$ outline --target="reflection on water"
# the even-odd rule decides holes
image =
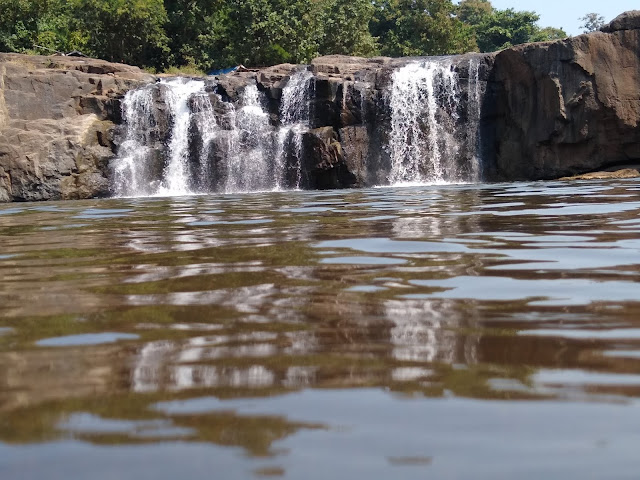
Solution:
[[[133,476],[200,478],[212,469],[223,469],[226,478],[273,476],[294,478],[407,477],[495,478],[505,472],[525,478],[560,477],[637,478],[633,465],[640,427],[637,405],[640,387],[640,182],[624,180],[607,182],[510,184],[425,187],[65,202],[0,207],[0,470],[1,478],[121,478],[125,470]]]

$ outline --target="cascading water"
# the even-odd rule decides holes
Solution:
[[[482,93],[480,78],[481,57],[471,56],[461,62],[451,58],[436,58],[407,64],[393,72],[389,91],[390,123],[383,119],[383,111],[365,111],[376,106],[378,95],[374,86],[361,80],[344,79],[341,94],[330,100],[336,105],[327,105],[325,96],[315,105],[314,118],[331,118],[332,112],[340,111],[340,122],[361,122],[360,130],[342,130],[334,125],[333,140],[307,134],[312,124],[310,107],[315,93],[312,72],[306,69],[296,71],[286,82],[279,99],[279,120],[273,119],[276,97],[268,98],[249,77],[242,84],[178,78],[159,82],[128,93],[123,100],[124,138],[112,166],[116,193],[123,196],[159,195],[181,195],[195,193],[279,190],[310,185],[354,185],[354,179],[338,175],[359,175],[361,184],[374,183],[391,183],[437,183],[478,181],[481,173],[479,124]],[[379,138],[388,140],[384,147],[389,156],[379,155]],[[343,143],[344,150],[333,145],[334,139]],[[326,175],[317,183],[317,175]],[[304,153],[312,158],[303,161]],[[319,170],[328,166],[329,173]]]
[[[236,105],[207,90],[207,83],[201,80],[185,79],[172,79],[129,92],[123,101],[123,115],[125,126],[125,136],[113,165],[116,195],[123,196],[166,195],[183,195],[198,192],[223,191],[228,193],[300,187],[302,147],[302,135],[309,127],[309,84],[312,74],[304,70],[293,75],[283,90],[281,111],[283,124],[277,130],[271,126],[269,114],[263,106],[262,94],[254,83],[247,85],[239,96]]]
[[[189,105],[189,98],[199,92],[204,93],[204,82],[196,80],[187,80],[179,78],[164,82],[168,87],[166,97],[167,104],[173,117],[173,127],[170,142],[168,146],[169,152],[169,160],[165,168],[163,181],[158,193],[164,195],[186,195],[192,193],[189,180],[189,132],[191,120],[191,109]]]
[[[471,165],[461,165],[459,156],[469,151],[469,131],[473,132],[472,149],[475,156],[479,110],[476,115],[468,110],[479,107],[479,93],[474,100],[471,94],[467,96],[468,105],[461,105],[461,84],[450,58],[437,58],[409,64],[395,71],[392,76],[392,86],[390,94],[391,124],[388,147],[391,161],[391,167],[388,179],[391,184],[408,183],[441,183],[467,181],[476,181],[480,169]],[[478,83],[477,76],[472,79],[470,74],[468,89],[473,90]],[[466,123],[459,125],[461,107],[466,113]]]
[[[303,135],[309,128],[309,122],[310,112],[309,108],[310,94],[310,84],[314,75],[309,70],[300,70],[292,75],[283,89],[280,108],[280,117],[281,125],[277,133],[274,172],[274,181],[276,189],[280,189],[292,182],[287,182],[287,145],[292,151],[295,167],[294,187],[299,189],[302,176],[302,141]]]
[[[198,176],[195,182],[200,192],[206,192],[208,188],[208,181],[212,174],[209,158],[211,144],[218,135],[219,131],[219,126],[215,116],[209,95],[205,94],[195,95],[193,103],[193,120],[200,139],[201,145],[198,154]]]
[[[216,123],[203,81],[177,78],[128,92],[123,100],[122,107],[125,130],[125,137],[119,148],[118,155],[113,164],[115,193],[120,196],[181,195],[193,193],[189,154],[191,122],[195,120],[201,135],[207,145],[215,134]],[[167,112],[162,112],[157,108],[157,101],[166,104]],[[168,135],[164,135],[162,125],[171,126]],[[193,112],[189,100],[193,98],[196,106]]]
[[[242,106],[234,114],[232,134],[228,153],[226,181],[224,187],[225,192],[230,193],[242,191],[250,191],[267,190],[274,187],[271,179],[273,175],[270,156],[272,140],[268,114],[263,108],[260,101],[260,93],[255,85],[248,85],[242,93],[240,102]]]
[[[471,172],[473,180],[477,181],[481,178],[482,172],[481,144],[480,131],[481,103],[480,62],[478,57],[473,57],[469,60],[468,77],[468,97],[469,101],[468,112],[470,126],[467,139],[469,148],[473,150],[474,154],[471,160]]]
[[[147,195],[153,194],[157,186],[148,180],[152,176],[149,171],[153,154],[152,147],[152,139],[150,133],[155,126],[155,118],[153,112],[153,106],[154,100],[152,87],[144,87],[127,93],[122,104],[123,119],[127,127],[125,137],[119,147],[119,156],[115,161],[113,167],[115,193],[120,196]]]

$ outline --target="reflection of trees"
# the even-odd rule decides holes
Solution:
[[[127,383],[126,369],[120,359],[127,355],[126,348],[114,345],[100,345],[91,348],[91,355],[87,355],[87,350],[83,348],[43,349],[26,350],[0,353],[0,415],[34,405],[68,397],[81,397],[105,394],[111,391],[122,391]]]

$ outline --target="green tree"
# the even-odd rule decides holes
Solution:
[[[379,38],[382,54],[394,56],[434,55],[461,53],[474,49],[472,34],[472,29],[455,17],[455,7],[450,0],[379,0],[373,3],[376,8],[375,18],[372,24],[372,34]]]
[[[168,60],[171,65],[182,66],[194,64],[200,68],[206,69],[210,67],[217,50],[224,47],[222,43],[227,34],[228,13],[227,2],[223,0],[165,0],[164,5],[167,12],[168,20],[165,29],[169,42],[170,55]]]
[[[320,27],[315,29],[322,32],[319,43],[319,53],[324,55],[329,54],[337,54],[367,56],[378,54],[378,46],[369,29],[369,24],[373,18],[374,8],[370,0],[321,0],[315,5],[318,13],[315,18]]]
[[[41,17],[45,14],[49,7],[49,0],[0,0],[0,50],[8,52],[23,52],[32,49],[38,37],[38,24]]]
[[[261,66],[285,62],[297,62],[308,61],[317,54],[319,33],[313,17],[313,4],[308,0],[229,0],[228,5],[228,19],[225,40],[222,52],[217,55],[221,58],[235,59],[235,63],[241,63],[253,66]]]
[[[86,53],[110,61],[128,63],[141,66],[166,67],[169,50],[167,46],[168,41],[164,29],[167,16],[162,0],[68,0],[79,31],[86,33]]]
[[[566,33],[563,29],[551,27],[544,27],[546,28],[538,29],[532,36],[530,41],[535,42],[555,40],[567,38],[568,35]]]
[[[525,11],[516,11],[512,9],[494,10],[491,15],[486,16],[476,27],[476,40],[481,52],[490,52],[506,48],[515,45],[525,43],[530,41],[538,30],[536,23],[540,17],[535,12]]]
[[[578,19],[583,22],[581,26],[584,33],[588,33],[596,31],[600,29],[605,23],[604,17],[596,13],[589,13],[584,16]]]
[[[459,19],[466,24],[473,26],[479,25],[485,18],[493,13],[493,6],[489,0],[462,0],[459,4],[456,12],[458,19]]]

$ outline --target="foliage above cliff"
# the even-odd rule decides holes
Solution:
[[[370,56],[381,54],[395,56],[452,54],[478,50],[489,51],[524,42],[566,37],[562,30],[538,27],[536,13],[494,9],[488,0],[463,0],[456,6],[449,0],[114,0],[0,0],[0,51],[30,53],[78,50],[95,57],[159,69],[189,65],[205,70],[240,64],[256,66],[286,62],[305,62],[318,55],[339,54]]]

